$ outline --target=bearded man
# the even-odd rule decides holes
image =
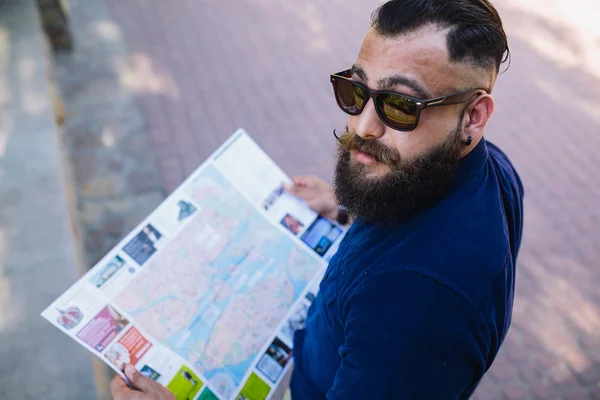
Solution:
[[[296,332],[291,390],[293,399],[468,399],[497,354],[510,325],[515,287],[515,265],[521,239],[523,216],[523,186],[508,158],[484,137],[485,127],[494,110],[492,91],[501,65],[508,57],[507,39],[497,10],[486,0],[391,0],[377,10],[356,61],[351,69],[330,75],[337,104],[349,117],[346,131],[338,137],[338,152],[333,189],[316,177],[297,176],[288,191],[304,199],[323,216],[341,220],[351,217],[353,224],[330,263],[308,315],[306,329]]]
[[[391,0],[381,5],[373,15],[371,25],[353,67],[330,76],[337,105],[349,116],[346,131],[337,135],[339,147],[333,187],[313,176],[296,176],[287,191],[303,199],[324,217],[353,223],[323,277],[317,297],[309,310],[305,329],[296,331],[293,350],[295,364],[291,380],[292,400],[346,399],[395,399],[440,400],[469,398],[494,360],[507,333],[511,320],[515,283],[515,265],[521,239],[523,216],[523,186],[511,163],[497,147],[484,139],[485,127],[495,108],[492,93],[501,64],[509,57],[507,40],[499,14],[488,0]],[[115,399],[170,399],[170,393],[129,368],[125,372],[138,391],[131,391],[119,376],[112,382]]]

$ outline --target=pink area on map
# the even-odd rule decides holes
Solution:
[[[117,335],[120,332],[127,326],[128,321],[110,306],[106,305],[95,317],[90,320],[76,336],[90,346],[99,352],[103,351]]]

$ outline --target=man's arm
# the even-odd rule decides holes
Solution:
[[[340,349],[342,361],[332,387],[327,394],[327,399],[396,399],[411,400],[434,399],[438,400],[457,399],[466,387],[473,383],[473,379],[485,371],[489,339],[485,335],[479,313],[466,301],[449,288],[430,278],[411,271],[396,271],[374,276],[360,284],[342,309],[345,320],[345,343]]]

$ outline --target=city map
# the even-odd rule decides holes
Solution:
[[[134,318],[138,324],[154,337],[189,361],[225,395],[229,394],[240,382],[267,338],[274,331],[315,274],[323,265],[281,229],[271,223],[250,204],[214,167],[209,166],[188,186],[188,193],[199,207],[198,214],[170,244],[165,248],[115,300],[115,304]]]
[[[335,253],[345,233],[344,228],[312,211],[306,203],[286,192],[282,187],[291,180],[241,128],[235,133],[143,221],[104,257],[42,312],[44,318],[102,360],[122,376],[124,366],[131,364],[147,377],[163,385],[179,400],[269,400],[277,391],[291,364],[294,332],[304,327],[308,310],[318,292],[318,286],[328,261]]]

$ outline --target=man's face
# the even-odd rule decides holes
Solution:
[[[428,108],[422,111],[418,127],[408,132],[395,130],[383,124],[376,112],[373,101],[369,100],[361,114],[349,117],[347,131],[340,142],[340,150],[336,171],[336,194],[340,203],[348,208],[351,213],[376,223],[393,223],[409,217],[442,198],[454,175],[458,161],[462,155],[462,114],[465,104]],[[429,26],[400,38],[383,38],[373,28],[366,36],[354,67],[356,71],[352,79],[362,83],[372,89],[393,91],[424,99],[456,93],[472,86],[465,66],[450,63],[446,43],[446,32]]]

